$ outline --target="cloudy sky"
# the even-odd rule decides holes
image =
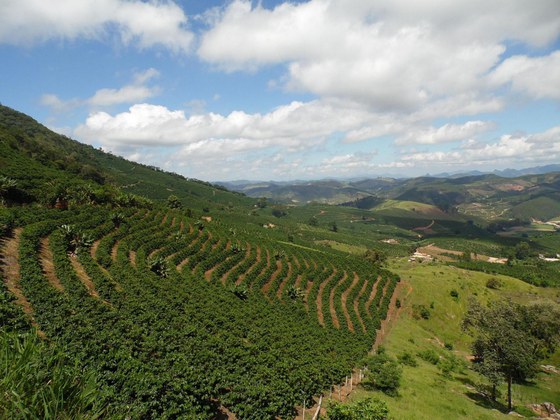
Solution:
[[[204,180],[269,179],[283,180],[391,174],[409,177],[428,173],[519,168],[560,162],[560,0],[359,0],[259,1],[237,0],[0,0],[0,102],[30,115],[56,131],[128,158]]]

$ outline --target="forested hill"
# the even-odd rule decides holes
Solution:
[[[0,105],[0,174],[17,180],[21,192],[25,191],[27,195],[16,197],[20,201],[39,201],[45,203],[53,202],[63,189],[88,184],[93,187],[112,186],[119,188],[123,193],[136,194],[156,201],[167,199],[169,195],[175,195],[189,207],[202,208],[214,204],[226,205],[231,204],[247,203],[251,201],[240,194],[227,191],[222,187],[161,170],[155,167],[139,164],[83,144],[50,130],[28,116],[5,106]]]

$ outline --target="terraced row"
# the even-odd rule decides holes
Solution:
[[[370,348],[380,321],[386,313],[397,278],[341,256],[290,248],[274,243],[255,244],[250,238],[232,234],[219,225],[196,223],[179,212],[126,210],[126,223],[114,224],[102,209],[90,208],[30,224],[15,233],[18,240],[9,244],[18,249],[17,257],[22,268],[16,285],[38,327],[47,335],[68,344],[85,366],[93,367],[99,372],[100,388],[113,413],[127,413],[134,417],[148,417],[166,412],[201,418],[214,418],[219,402],[241,416],[256,415],[260,418],[290,417],[302,394],[311,396],[341,379]],[[72,223],[96,239],[90,251],[68,256],[66,242],[57,229],[63,223]],[[166,279],[151,272],[150,261],[160,258],[173,267]],[[251,295],[247,303],[227,290],[246,287]],[[159,395],[156,402],[149,396]]]

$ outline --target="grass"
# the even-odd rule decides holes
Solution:
[[[500,291],[486,288],[486,281],[492,276],[482,273],[467,271],[445,265],[409,263],[402,259],[391,262],[390,269],[398,274],[412,289],[406,300],[404,295],[400,297],[403,302],[403,309],[398,320],[391,330],[384,344],[389,355],[396,356],[406,351],[416,355],[419,351],[431,349],[442,358],[454,356],[468,365],[466,358],[470,353],[471,338],[461,330],[461,322],[470,297],[486,302],[498,298],[509,298],[522,303],[558,299],[558,289],[541,289],[507,276],[496,276],[504,283]],[[495,406],[476,391],[485,380],[467,367],[462,373],[455,372],[449,377],[444,376],[437,367],[417,357],[418,367],[403,366],[403,376],[399,397],[393,398],[378,392],[366,391],[360,388],[351,396],[352,401],[374,395],[388,402],[391,417],[397,419],[445,419],[454,418],[477,419],[505,419],[505,400],[503,396]],[[560,375],[540,373],[534,383],[515,385],[513,390],[514,402],[521,412],[527,412],[526,404],[548,401],[560,406]],[[417,317],[418,305],[423,305],[429,309],[431,315],[428,320]],[[557,364],[560,360],[560,350],[546,363]],[[453,344],[453,350],[445,349],[444,343]],[[451,296],[452,290],[458,291],[458,299]],[[505,396],[505,385],[500,391]],[[402,293],[408,292],[405,286]]]

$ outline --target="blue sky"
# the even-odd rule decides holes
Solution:
[[[281,180],[382,175],[412,176],[430,173],[527,167],[560,162],[560,3],[556,0],[448,0],[355,0],[265,1],[3,0],[0,5],[0,102],[28,114],[54,130],[125,157],[203,180]]]

